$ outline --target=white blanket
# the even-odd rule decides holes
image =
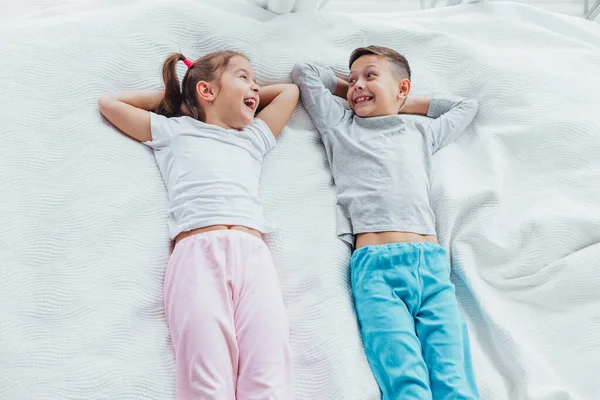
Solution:
[[[432,196],[441,243],[451,251],[459,300],[469,324],[476,374],[484,400],[591,400],[600,399],[600,272],[600,27],[579,19],[558,16],[516,4],[496,4],[387,15],[290,14],[276,17],[249,3],[235,7],[229,0],[222,11],[197,1],[85,2],[70,10],[61,8],[17,21],[4,18],[0,27],[0,341],[0,399],[169,399],[174,397],[174,364],[161,298],[163,272],[170,252],[166,220],[166,193],[150,150],[117,133],[98,114],[95,100],[104,93],[137,88],[160,88],[160,64],[170,52],[180,50],[191,58],[226,47],[248,54],[262,83],[289,82],[293,61],[303,59],[326,63],[343,72],[351,49],[372,43],[394,47],[409,57],[414,73],[414,95],[437,92],[478,97],[481,107],[473,128],[457,142],[436,155]],[[335,192],[320,139],[301,105],[265,163],[261,192],[268,215],[280,228],[266,239],[275,256],[290,318],[295,364],[296,400],[374,400],[380,397],[363,353],[348,284],[349,249],[335,237]]]
[[[284,14],[290,12],[298,12],[317,11],[330,1],[328,0],[247,0],[265,9],[277,14]]]

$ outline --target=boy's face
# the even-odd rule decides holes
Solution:
[[[393,115],[397,114],[409,93],[410,89],[410,82],[407,78],[401,79],[395,72],[395,67],[387,59],[374,55],[366,55],[359,58],[352,64],[349,79],[349,88],[347,94],[347,99],[353,112],[360,117],[371,117]]]

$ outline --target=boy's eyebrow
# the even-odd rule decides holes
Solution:
[[[375,64],[369,64],[367,65],[363,68],[374,67],[379,69],[379,66]],[[350,73],[351,74],[357,71],[354,70],[351,70]]]

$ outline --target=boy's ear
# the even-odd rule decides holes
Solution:
[[[399,85],[398,98],[402,99],[408,96],[411,88],[411,83],[409,79],[408,78],[404,78],[399,81]]]

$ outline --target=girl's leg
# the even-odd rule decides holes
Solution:
[[[239,374],[237,388],[237,399],[242,400],[292,400],[292,364],[289,340],[289,325],[275,268],[267,246],[260,240],[244,232],[236,232],[236,249],[232,264],[235,285],[233,294],[235,321],[239,350]]]
[[[234,400],[238,361],[238,351],[233,314],[231,283],[231,274],[228,268],[227,255],[227,242],[220,239],[221,235],[210,234],[200,234],[185,239],[178,243],[172,255],[165,275],[164,292],[164,305],[175,353],[176,373],[176,399],[181,400]]]

